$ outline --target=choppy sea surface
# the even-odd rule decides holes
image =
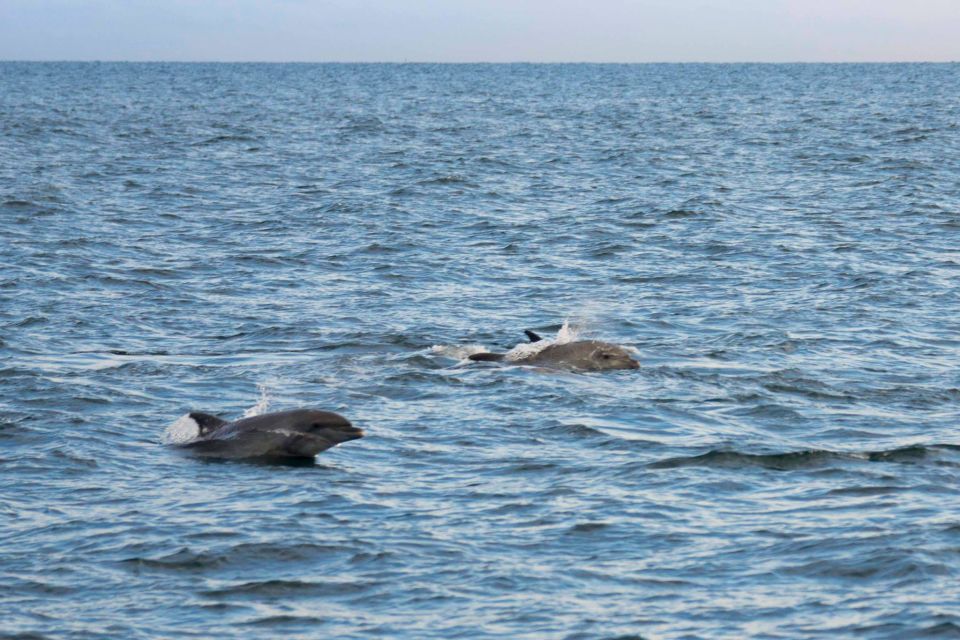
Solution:
[[[960,65],[329,65],[1,63],[0,68],[0,638],[210,638],[957,638],[960,626]],[[339,411],[368,433],[299,466],[204,462],[161,443],[166,428],[189,410],[227,417],[303,406]],[[567,331],[636,348],[642,369],[604,373],[555,372],[462,360],[480,346],[503,352],[524,340],[524,328],[553,337],[567,322]]]

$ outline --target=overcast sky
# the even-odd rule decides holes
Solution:
[[[254,0],[0,0],[0,60],[322,61],[532,61],[645,62],[668,61],[960,61],[960,0]]]

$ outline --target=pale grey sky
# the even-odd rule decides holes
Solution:
[[[324,61],[392,61],[495,62],[518,61],[654,62],[661,61],[960,61],[960,0],[313,0],[0,0],[0,60]]]

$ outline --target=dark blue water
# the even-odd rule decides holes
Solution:
[[[0,63],[0,624],[4,637],[57,638],[275,637],[434,638],[960,638],[960,65],[478,65],[221,65]],[[367,437],[327,451],[310,467],[203,462],[160,444],[166,427],[189,409],[227,416],[302,406],[338,410],[367,431]],[[521,341],[527,327],[552,336],[566,319],[585,336],[637,348],[641,370],[580,374],[460,362],[472,344],[503,351]]]

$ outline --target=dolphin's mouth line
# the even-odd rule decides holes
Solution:
[[[326,439],[323,433],[316,433],[300,431],[293,431],[282,429],[272,430],[272,432],[280,435],[294,437],[306,437],[318,439]],[[335,434],[344,434],[359,437],[365,435],[363,430],[355,427],[344,428],[330,427],[329,431]]]

